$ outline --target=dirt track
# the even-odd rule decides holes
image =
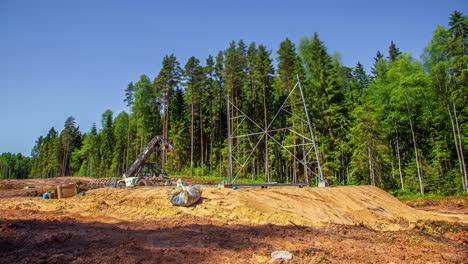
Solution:
[[[44,200],[37,198],[0,198],[0,261],[27,263],[281,263],[271,259],[270,254],[276,250],[289,250],[294,256],[290,263],[460,263],[468,258],[468,239],[466,210],[450,214],[417,210],[402,203],[387,193],[375,187],[363,186],[357,187],[309,188],[228,189],[207,187],[203,191],[203,201],[189,208],[171,206],[167,198],[167,189],[150,187],[123,189],[100,189],[88,191],[85,196],[58,200]]]

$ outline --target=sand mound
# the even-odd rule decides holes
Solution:
[[[56,212],[85,221],[98,221],[112,223],[123,221],[157,221],[169,218],[175,219],[192,216],[227,224],[257,225],[266,223],[285,225],[320,225],[330,223],[336,224],[359,225],[381,230],[393,230],[406,229],[419,220],[435,220],[460,222],[467,223],[467,218],[463,215],[448,215],[429,212],[413,209],[379,188],[371,186],[349,186],[345,187],[313,188],[281,187],[263,189],[258,188],[240,189],[236,190],[230,189],[207,187],[203,189],[202,201],[194,206],[186,208],[172,206],[167,197],[168,188],[156,187],[147,187],[116,189],[106,188],[89,191],[84,197],[78,197],[56,200],[43,200],[35,198],[13,198],[0,200],[0,209],[27,209],[37,211]]]

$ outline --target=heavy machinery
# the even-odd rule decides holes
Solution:
[[[158,163],[149,162],[145,162],[153,152],[155,152],[158,147],[162,150],[169,151],[173,150],[174,148],[172,140],[163,138],[162,136],[155,136],[149,143],[145,149],[141,152],[139,156],[130,167],[123,175],[121,180],[117,182],[117,186],[120,187],[146,186],[153,185],[167,185],[171,183],[171,182],[167,175],[162,168]]]

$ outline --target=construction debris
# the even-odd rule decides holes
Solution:
[[[78,193],[78,189],[77,185],[73,184],[64,184],[66,185],[62,185],[56,186],[56,187],[53,191],[49,191],[44,193],[42,198],[45,199],[66,198],[76,196]]]
[[[74,184],[67,184],[65,185],[57,186],[55,192],[57,196],[57,198],[66,198],[75,196],[78,192],[77,190],[77,186]]]
[[[179,179],[177,183],[177,187],[169,191],[169,199],[171,203],[177,206],[186,206],[186,207],[194,204],[200,200],[202,192],[201,188],[197,186],[189,186],[185,184]]]
[[[279,259],[288,260],[292,259],[292,254],[290,252],[286,251],[274,251],[276,252],[272,252],[271,255],[272,259]]]

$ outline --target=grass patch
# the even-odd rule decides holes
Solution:
[[[229,182],[229,180],[227,177],[213,176],[206,176],[196,175],[190,176],[190,174],[182,173],[178,174],[171,174],[170,177],[183,177],[196,178],[201,179],[206,181],[217,182],[225,181]],[[239,179],[236,179],[235,182],[238,183],[250,183],[248,184],[257,183],[263,183],[266,181],[262,180],[255,180],[243,178]]]
[[[464,198],[468,197],[468,192],[461,192],[457,193],[454,195],[447,194],[445,193],[433,192],[423,195],[419,193],[411,193],[410,191],[404,190],[398,190],[394,191],[390,191],[389,193],[401,200],[405,200],[424,199],[431,199],[452,198]]]

